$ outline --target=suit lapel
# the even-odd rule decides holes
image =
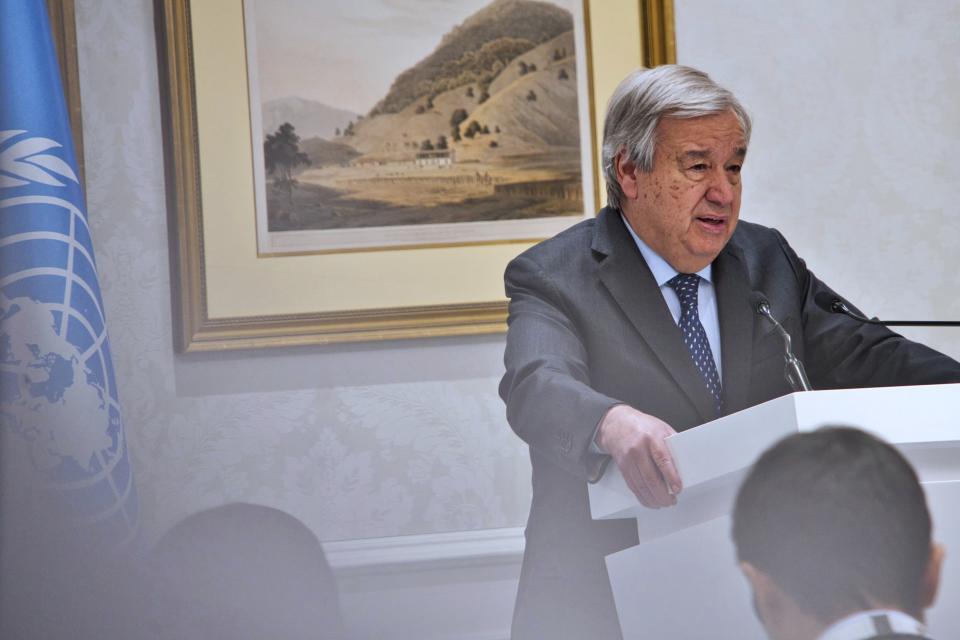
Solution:
[[[625,227],[618,212],[605,208],[598,217],[592,250],[600,254],[599,277],[631,323],[654,353],[680,389],[695,407],[703,420],[708,421],[716,417],[713,399],[682,340],[680,331],[673,319],[651,272]]]
[[[751,290],[742,251],[731,241],[718,256],[713,265],[713,276],[716,289],[721,339],[721,355],[723,374],[724,415],[741,410],[748,406],[753,342],[753,329],[756,318],[751,302]]]

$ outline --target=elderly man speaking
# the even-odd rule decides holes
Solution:
[[[527,542],[513,622],[513,639],[619,638],[621,634],[603,557],[638,543],[634,520],[592,521],[586,483],[599,477],[611,458],[640,502],[648,508],[670,508],[683,486],[663,439],[674,433],[793,391],[783,375],[783,340],[755,310],[760,295],[788,333],[815,389],[960,382],[960,363],[879,326],[867,325],[820,308],[814,298],[837,295],[815,276],[776,230],[738,220],[743,185],[741,172],[750,140],[751,119],[733,94],[693,68],[671,65],[630,73],[610,98],[604,127],[603,164],[609,205],[597,215],[526,251],[510,263],[504,276],[510,304],[504,376],[500,388],[511,427],[531,448],[533,499],[526,532]]]

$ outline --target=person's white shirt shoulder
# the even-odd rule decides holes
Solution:
[[[923,636],[926,632],[925,625],[911,616],[900,611],[879,609],[859,612],[846,617],[836,622],[826,629],[817,640],[864,640],[885,634],[896,633],[903,633]]]

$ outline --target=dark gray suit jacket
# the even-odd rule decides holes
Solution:
[[[589,450],[599,420],[612,405],[623,402],[662,419],[679,432],[715,418],[713,401],[693,363],[651,273],[617,212],[604,208],[596,218],[581,223],[521,254],[507,266],[505,281],[510,304],[504,376],[500,386],[511,428],[529,444],[533,471],[533,499],[526,532],[527,544],[514,617],[513,638],[620,638],[620,633],[603,557],[637,543],[636,524],[631,520],[593,521],[589,514],[587,482],[598,475],[605,460]],[[791,392],[783,376],[783,342],[752,309],[751,291],[764,293],[776,317],[792,335],[795,352],[805,363],[812,385],[818,389],[960,382],[960,363],[885,329],[824,312],[812,302],[817,291],[832,291],[817,279],[776,230],[741,221],[727,246],[713,263],[721,336],[724,412],[731,413]]]

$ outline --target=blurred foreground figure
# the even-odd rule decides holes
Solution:
[[[99,545],[90,528],[73,523],[72,528],[59,513],[36,520],[26,520],[11,516],[4,502],[0,502],[0,529],[0,626],[0,640],[152,640],[148,613],[150,579],[135,551]]]
[[[924,493],[913,468],[895,448],[855,428],[833,427],[786,437],[761,456],[740,488],[733,515],[733,537],[741,567],[752,587],[756,612],[772,640],[848,640],[925,638],[924,611],[933,604],[938,587],[944,549],[931,541],[931,521]]]
[[[267,507],[236,503],[193,514],[175,526],[158,543],[153,559],[159,580],[153,614],[158,638],[182,640],[219,639],[242,640],[247,639],[320,640],[344,638],[336,586],[319,541],[300,521],[281,511]]]

